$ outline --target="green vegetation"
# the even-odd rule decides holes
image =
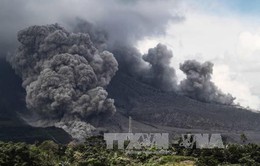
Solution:
[[[204,166],[231,165],[256,166],[260,165],[260,146],[255,144],[239,145],[230,145],[223,149],[186,149],[181,147],[176,144],[171,146],[167,154],[149,153],[144,153],[147,152],[158,152],[153,148],[149,149],[144,152],[131,153],[126,153],[125,151],[116,149],[112,150],[106,149],[106,145],[102,137],[94,137],[86,139],[85,143],[79,144],[72,142],[67,145],[61,145],[51,141],[45,141],[41,143],[29,144],[24,143],[0,142],[0,165],[3,166],[74,166],[100,166],[113,165],[118,166],[133,165],[158,166],[162,165],[166,166],[170,165],[177,166],[191,166],[193,165]]]
[[[255,166],[260,166],[260,146],[255,144],[240,145],[236,144],[231,144],[233,145],[228,145],[227,148],[221,149],[216,148],[214,149],[183,149],[179,150],[179,154],[182,155],[188,155],[197,158],[196,165],[201,166],[205,166],[232,165]]]
[[[245,134],[243,132],[240,136],[240,141],[241,139],[242,143],[246,143],[247,139],[248,140]]]

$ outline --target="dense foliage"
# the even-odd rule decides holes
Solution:
[[[72,142],[67,145],[61,145],[51,141],[45,141],[41,143],[29,144],[24,143],[0,142],[0,165],[3,166],[74,166],[98,165],[96,166],[117,165],[159,165],[174,165],[178,166],[185,165],[211,166],[224,165],[236,165],[256,166],[260,165],[260,146],[255,144],[239,145],[229,145],[223,149],[195,149],[197,148],[190,149],[182,148],[176,144],[171,146],[167,154],[149,153],[140,152],[131,154],[126,153],[121,150],[110,150],[106,149],[106,145],[102,137],[94,137],[86,139],[85,143],[77,144]],[[151,148],[145,151],[156,152],[156,149]]]
[[[229,165],[233,165],[254,166],[260,166],[260,146],[255,144],[239,145],[241,144],[231,144],[226,146],[226,148],[220,149],[222,148],[206,149],[195,149],[197,148],[189,149],[185,149],[178,146],[179,145],[175,146],[175,151],[176,151],[178,155],[189,156],[196,158],[196,165],[201,166],[208,166]]]

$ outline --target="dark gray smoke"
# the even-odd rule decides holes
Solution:
[[[133,47],[137,41],[142,39],[148,36],[153,36],[164,35],[168,23],[178,23],[183,21],[184,17],[175,11],[178,5],[178,1],[169,1],[167,0],[163,2],[158,0],[139,0],[131,2],[123,1],[118,0],[118,1],[109,0],[101,5],[107,5],[105,10],[101,12],[102,17],[99,17],[90,22],[95,25],[93,25],[83,20],[92,20],[83,16],[79,16],[80,19],[76,20],[77,23],[75,28],[75,21],[71,21],[70,23],[76,30],[83,31],[90,33],[95,32],[94,39],[108,40],[107,44],[110,49],[115,48],[119,46],[128,46]]]
[[[184,17],[173,12],[173,8],[178,5],[177,1],[172,3],[169,7],[165,5],[171,2],[166,0],[164,4],[157,0],[153,1],[149,1],[149,10],[146,5],[147,1],[137,1],[134,3],[128,3],[127,5],[117,4],[121,8],[107,8],[107,14],[90,23],[83,18],[79,18],[69,23],[75,32],[84,32],[89,34],[96,47],[101,50],[106,49],[113,53],[119,64],[119,70],[129,74],[146,83],[165,91],[171,91],[176,89],[176,77],[174,69],[169,66],[169,64],[172,54],[167,50],[166,46],[158,45],[153,52],[152,49],[147,57],[148,57],[152,56],[156,57],[155,62],[143,59],[143,55],[134,47],[137,41],[142,39],[147,36],[156,36],[165,34],[165,29],[169,22],[174,23],[178,23],[184,20]],[[167,62],[164,64],[161,62]]]
[[[78,33],[70,33],[58,25],[39,26],[32,26],[23,30],[18,32],[18,40],[21,44],[16,54],[13,58],[12,63],[14,69],[23,78],[23,86],[27,91],[26,99],[27,107],[41,117],[41,120],[58,120],[58,125],[72,123],[68,121],[75,121],[86,120],[90,115],[109,114],[113,114],[115,111],[114,100],[107,98],[107,92],[103,87],[108,85],[118,68],[118,64],[113,55],[107,51],[99,52],[93,45],[88,34]],[[70,132],[70,126],[60,126]]]
[[[164,91],[176,91],[177,87],[177,80],[174,68],[170,67],[170,62],[173,56],[171,51],[167,49],[166,45],[159,44],[154,48],[149,49],[147,54],[143,55],[133,46],[133,42],[131,37],[137,35],[135,30],[133,33],[130,29],[128,33],[119,34],[114,37],[113,36],[115,32],[112,33],[105,30],[89,22],[80,19],[77,20],[77,25],[74,29],[75,32],[84,32],[90,34],[90,39],[94,42],[95,46],[101,50],[107,48],[114,54],[119,64],[119,70],[131,75],[144,82],[151,85]],[[110,37],[115,38],[111,41]],[[126,41],[120,41],[125,40]]]
[[[206,102],[224,104],[231,105],[235,99],[234,97],[229,94],[225,94],[218,89],[215,84],[211,81],[211,77],[213,70],[213,64],[210,62],[200,63],[194,60],[188,60],[181,64],[180,65],[180,69],[186,74],[187,78],[184,80],[180,82],[180,90],[182,94],[198,100]]]
[[[148,67],[147,63],[143,61],[142,56],[134,46],[138,40],[140,40],[147,36],[152,36],[163,35],[168,24],[169,23],[178,23],[184,20],[184,16],[175,11],[180,3],[176,0],[165,0],[163,3],[159,0],[138,0],[134,1],[114,0],[100,0],[94,1],[90,0],[82,1],[51,0],[39,1],[29,0],[22,2],[19,0],[4,0],[0,2],[0,19],[2,24],[0,26],[0,43],[1,43],[0,47],[6,45],[11,46],[7,49],[0,49],[4,52],[0,55],[6,56],[8,51],[13,51],[16,45],[15,36],[17,31],[31,25],[46,24],[55,22],[59,22],[67,28],[76,32],[84,32],[89,34],[96,48],[102,51],[106,49],[113,53],[119,62],[126,62],[130,67],[126,67],[129,73],[137,77],[143,77],[142,79],[146,82],[157,82],[150,80],[144,80],[147,78],[152,78],[151,74],[147,77],[143,75],[144,69]],[[138,62],[132,67],[133,62]],[[121,64],[119,68],[125,68]],[[83,20],[89,20],[91,24],[88,22]],[[8,12],[8,20],[6,16]],[[131,55],[127,57],[129,52]]]
[[[119,64],[119,70],[124,72],[134,77],[135,77],[141,81],[164,91],[177,91],[177,80],[174,68],[170,67],[170,61],[173,56],[171,51],[168,50],[166,46],[162,44],[158,44],[155,48],[148,49],[148,54],[142,55],[136,48],[132,47],[126,47],[120,46],[116,49],[113,52]]]
[[[25,1],[15,0],[2,0],[0,3],[0,57],[5,57],[10,58],[9,53],[14,51],[18,44],[16,40],[16,31],[32,25],[40,25],[58,22],[68,29],[80,32],[87,32],[95,45],[82,42],[86,38],[83,34],[78,36],[67,32],[59,26],[35,27],[20,32],[18,38],[21,45],[13,61],[13,65],[16,71],[23,79],[23,85],[26,89],[28,93],[26,99],[28,108],[36,112],[39,119],[35,125],[43,126],[49,125],[52,120],[54,125],[63,127],[68,132],[73,133],[73,126],[77,126],[78,130],[87,130],[85,127],[79,129],[83,119],[92,114],[109,112],[113,112],[114,108],[112,100],[106,98],[107,93],[102,87],[107,85],[114,73],[115,68],[111,68],[116,62],[111,60],[111,54],[107,52],[102,52],[107,48],[110,52],[121,53],[114,56],[121,62],[126,62],[126,66],[120,65],[119,68],[124,68],[135,76],[141,79],[147,79],[142,73],[150,73],[151,65],[143,60],[141,55],[138,50],[133,47],[137,41],[142,39],[147,36],[153,36],[165,34],[165,29],[169,22],[179,22],[183,20],[183,16],[175,13],[179,2],[168,0],[163,1],[159,0],[138,0],[134,1],[114,0],[87,0],[83,1],[79,0],[72,1],[60,0],[47,0],[41,1],[29,0]],[[81,27],[78,17],[82,20],[89,20],[92,24],[84,23]],[[71,124],[75,119],[78,123]],[[93,127],[85,124],[89,128]],[[86,45],[87,49],[82,45]],[[88,108],[87,112],[84,108]]]
[[[145,54],[143,57],[144,60],[150,64],[149,67],[149,71],[148,75],[145,76],[148,78],[144,79],[153,86],[163,90],[166,91],[176,91],[177,89],[177,80],[174,68],[170,66],[171,59],[173,56],[172,51],[168,50],[166,46],[161,44],[159,44],[154,48],[152,48],[148,50],[148,54]]]
[[[18,39],[21,45],[12,62],[16,72],[23,78],[23,87],[27,90],[26,102],[29,109],[38,114],[39,120],[36,125],[42,126],[47,125],[55,125],[63,128],[77,138],[82,138],[94,127],[86,123],[86,119],[93,115],[104,115],[113,113],[115,109],[112,99],[107,98],[107,93],[104,88],[109,82],[117,70],[117,60],[119,70],[135,77],[139,80],[165,91],[177,91],[175,70],[169,65],[173,54],[162,43],[149,50],[147,55],[142,55],[135,47],[136,42],[148,36],[164,35],[168,23],[177,23],[184,21],[184,17],[176,12],[178,1],[172,0],[137,0],[133,1],[117,0],[77,0],[73,1],[61,0],[46,0],[42,1],[28,0],[24,1],[18,0],[0,0],[0,57],[6,57],[10,51],[15,50],[17,43],[15,39],[17,31],[31,25],[40,25],[58,22],[68,29],[75,32],[81,32],[89,34],[74,34],[68,32],[58,25],[40,26],[34,26],[19,32]],[[211,102],[226,100],[227,96],[220,92],[210,80],[207,81],[208,87],[207,91],[202,89],[191,92],[185,88],[181,88],[182,94],[204,101]],[[194,79],[188,79],[182,82],[198,81]],[[227,104],[231,102],[217,102]],[[217,95],[212,92],[219,91]],[[115,60],[110,51],[115,55]]]
[[[188,61],[179,68],[187,75],[187,79],[181,82],[179,86],[176,84],[177,80],[174,68],[170,67],[170,61],[173,56],[171,51],[167,50],[166,46],[159,44],[154,48],[149,49],[148,54],[142,55],[134,46],[133,48],[132,36],[135,36],[135,31],[128,30],[130,31],[125,35],[119,34],[113,37],[114,34],[102,28],[83,20],[78,19],[76,24],[75,31],[81,31],[89,33],[97,47],[102,48],[108,48],[115,56],[119,64],[119,70],[129,74],[146,83],[151,85],[164,91],[174,91],[179,93],[190,97],[200,101],[207,102],[211,102],[230,105],[233,104],[234,98],[229,94],[225,94],[220,91],[214,84],[211,80],[211,76],[213,68],[213,64],[209,62],[201,65],[198,62]],[[190,71],[193,69],[197,71],[196,78],[192,75],[190,75]],[[204,73],[200,73],[200,68],[204,72],[208,66],[208,71],[205,76]],[[110,36],[114,38],[113,40],[110,40]],[[122,39],[126,39],[126,41],[121,41]],[[195,65],[198,68],[194,69]],[[193,63],[194,67],[191,67]],[[190,66],[191,68],[187,67]]]
[[[132,1],[118,0],[75,0],[71,1],[65,0],[44,0],[40,1],[30,0],[23,1],[19,0],[1,0],[0,3],[0,56],[6,56],[6,52],[14,50],[16,47],[16,34],[19,30],[32,25],[43,25],[58,22],[67,29],[72,30],[75,26],[75,22],[76,18],[81,18],[84,20],[88,20],[93,23],[98,27],[102,27],[104,29],[110,34],[108,43],[112,45],[116,42],[122,43],[127,43],[127,45],[133,45],[138,40],[146,36],[164,34],[168,22],[178,22],[183,20],[183,16],[175,11],[178,9],[179,4],[178,0],[164,0],[163,2],[160,0],[136,0]]]
[[[107,48],[108,39],[108,32],[107,32],[102,28],[94,25],[94,24],[80,18],[76,18],[76,23],[71,23],[72,28],[73,26],[73,31],[76,32],[82,32],[86,33],[90,35],[91,40],[96,47],[97,48],[100,50],[108,49]]]

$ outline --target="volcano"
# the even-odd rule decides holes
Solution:
[[[97,117],[92,117],[87,120],[97,128],[97,134],[105,132],[128,132],[128,119],[130,115],[133,119],[132,132],[166,132],[174,135],[178,135],[188,133],[219,133],[226,137],[229,142],[239,142],[240,136],[243,132],[251,143],[260,141],[260,114],[240,107],[201,102],[184,96],[179,95],[173,92],[165,92],[143,83],[125,72],[118,71],[106,88],[110,97],[115,99],[115,104],[117,111],[111,118]],[[32,142],[40,140],[52,139],[57,142],[66,143],[72,140],[71,136],[63,130],[59,128],[53,127],[42,128],[29,126],[20,116],[28,111],[24,100],[25,92],[21,85],[21,79],[14,72],[9,63],[2,59],[0,66],[0,91],[2,96],[0,102],[0,140],[9,141],[19,141]]]

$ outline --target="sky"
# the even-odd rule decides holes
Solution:
[[[165,44],[173,51],[174,57],[172,60],[172,64],[176,70],[180,82],[185,77],[179,69],[179,64],[188,59],[195,59],[201,62],[210,61],[214,63],[213,80],[218,87],[225,93],[230,93],[237,98],[234,101],[244,107],[249,107],[254,110],[260,110],[260,21],[259,17],[260,11],[260,1],[256,0],[244,1],[246,0],[199,0],[195,1],[189,0],[182,1],[178,11],[185,16],[185,20],[181,23],[177,24],[168,24],[165,36],[147,38],[138,42],[137,46],[143,53],[147,52],[148,48],[155,46],[159,42]]]

